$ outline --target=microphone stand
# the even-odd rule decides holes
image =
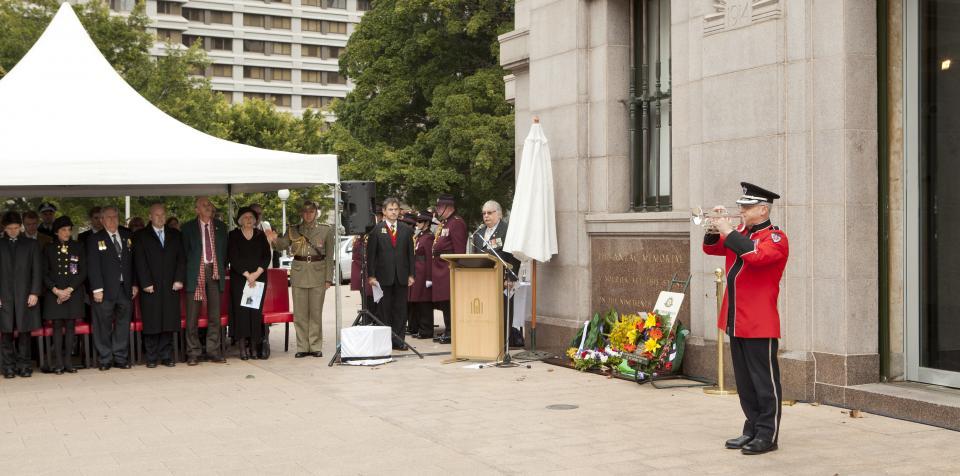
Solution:
[[[504,317],[504,331],[505,329],[504,344],[503,359],[493,365],[500,367],[514,367],[519,364],[513,363],[509,351],[509,329],[512,328],[512,321],[513,307],[510,301],[511,297],[505,295],[504,298],[508,308],[508,313]],[[490,251],[503,266],[504,269],[508,271],[515,281],[519,281],[519,278],[512,268],[513,266],[505,261],[496,249],[489,245],[486,239],[480,236],[483,245],[481,251],[485,250]],[[471,237],[471,243],[478,234],[482,229],[483,225],[475,231]]]

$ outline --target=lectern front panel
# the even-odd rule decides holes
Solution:
[[[451,303],[453,326],[452,340],[454,357],[475,360],[496,360],[503,349],[503,279],[499,269],[467,268],[458,268],[452,284]]]

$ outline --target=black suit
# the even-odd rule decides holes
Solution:
[[[123,365],[129,363],[129,334],[135,276],[133,270],[132,238],[128,230],[120,229],[116,232],[118,236],[119,249],[109,233],[105,229],[90,236],[86,244],[88,259],[88,277],[91,290],[94,294],[98,291],[103,291],[103,300],[99,303],[94,302],[93,335],[101,366],[108,366],[112,363]]]
[[[517,281],[517,274],[521,265],[520,261],[511,254],[503,250],[503,246],[508,230],[508,223],[501,219],[488,239],[484,239],[488,228],[483,224],[472,234],[469,240],[474,253],[486,253],[492,256],[498,256],[513,268],[510,269],[504,268],[504,279],[511,281]],[[513,315],[511,311],[513,300],[512,296],[504,299],[504,326],[505,336],[512,346],[523,346],[522,329],[513,328],[511,320]]]
[[[5,236],[0,240],[0,332],[2,332],[2,363],[5,370],[21,369],[26,370],[32,367],[30,356],[30,332],[41,326],[39,305],[28,306],[28,296],[33,295],[39,299],[42,289],[42,259],[38,241],[21,236],[14,241]],[[19,331],[17,350],[14,349],[13,331]]]
[[[396,221],[396,236],[395,243],[385,220],[377,224],[370,233],[367,248],[367,276],[377,279],[384,294],[378,306],[381,320],[392,328],[399,340],[394,342],[394,346],[403,346],[404,325],[406,321],[408,286],[408,278],[415,276],[413,230],[410,226]]]
[[[178,332],[181,327],[180,291],[173,291],[174,282],[185,283],[185,256],[180,231],[170,227],[163,227],[163,243],[153,226],[151,225],[134,233],[134,258],[137,281],[142,289],[153,287],[153,293],[141,292],[140,297],[140,306],[143,325],[145,356],[147,363],[172,360],[172,343],[173,333]]]

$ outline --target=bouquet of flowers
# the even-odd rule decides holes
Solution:
[[[673,365],[673,352],[676,330],[671,326],[666,328],[665,323],[670,321],[666,317],[656,313],[649,312],[621,316],[611,330],[609,339],[611,349],[620,353],[625,365],[621,364],[618,370],[622,373],[630,373],[639,372],[642,379],[660,372],[671,372]]]
[[[615,368],[621,365],[622,360],[619,353],[608,346],[601,350],[580,350],[572,347],[567,350],[567,355],[572,361],[576,370],[585,371],[594,369],[609,370]]]

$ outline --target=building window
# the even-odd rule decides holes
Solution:
[[[323,72],[324,78],[323,84],[335,84],[346,85],[346,78],[342,76],[337,72],[326,71]]]
[[[357,10],[360,11],[368,11],[372,9],[372,7],[371,0],[357,0]]]
[[[291,69],[271,68],[269,71],[269,77],[271,81],[291,81]]]
[[[274,55],[278,55],[291,56],[291,44],[287,43],[281,43],[273,42],[267,44],[267,53]]]
[[[243,51],[249,53],[264,53],[265,49],[265,41],[249,40],[243,40]]]
[[[207,24],[221,24],[232,25],[232,12],[211,10],[206,10],[190,8],[182,8],[182,16],[190,21],[201,22]]]
[[[323,96],[307,96],[305,95],[301,97],[301,107],[305,109],[307,108],[316,109],[323,109],[329,107],[335,98],[331,97]]]
[[[321,5],[321,0],[302,0],[301,3],[302,6],[307,6],[320,7]]]
[[[214,64],[212,67],[212,76],[217,77],[232,78],[233,74],[233,65]]]
[[[208,10],[207,13],[207,17],[210,23],[232,25],[233,21],[233,12],[224,11]]]
[[[341,22],[323,20],[301,19],[301,30],[306,31],[317,32],[327,34],[347,34],[347,23]]]
[[[232,39],[228,38],[220,38],[212,37],[208,38],[209,42],[209,46],[208,50],[221,50],[232,51]]]
[[[671,118],[672,114],[670,60],[670,0],[633,0],[633,31],[630,94],[630,117],[629,136],[631,163],[631,209],[638,211],[666,211],[672,208],[671,166]]]
[[[243,14],[243,22],[244,26],[271,29],[283,29],[287,30],[291,29],[291,19],[288,17],[270,16],[251,14]]]
[[[301,52],[301,56],[320,58],[326,60],[339,58],[344,48],[332,46],[306,45],[302,45]]]
[[[265,68],[260,67],[244,66],[244,78],[250,79],[254,79],[263,80],[265,77]]]
[[[232,104],[233,102],[233,92],[229,91],[221,91],[215,90],[214,92],[221,96],[228,104]]]
[[[326,46],[322,46],[322,59],[338,59],[343,50],[344,49],[340,47]]]
[[[205,10],[189,8],[182,8],[182,16],[190,21],[204,22]]]
[[[177,15],[181,15],[181,4],[173,2],[165,1],[157,1],[157,14]]]
[[[326,8],[342,9],[346,9],[346,0],[323,0],[323,6]]]
[[[320,71],[301,70],[301,82],[317,83],[321,83],[322,79]]]
[[[157,28],[157,36],[158,40],[162,42],[175,43],[182,43],[183,39],[182,33],[178,30],[162,29]]]
[[[243,94],[245,100],[258,99],[270,102],[276,106],[281,107],[290,107],[291,103],[291,95],[279,94],[251,93],[247,92]]]

